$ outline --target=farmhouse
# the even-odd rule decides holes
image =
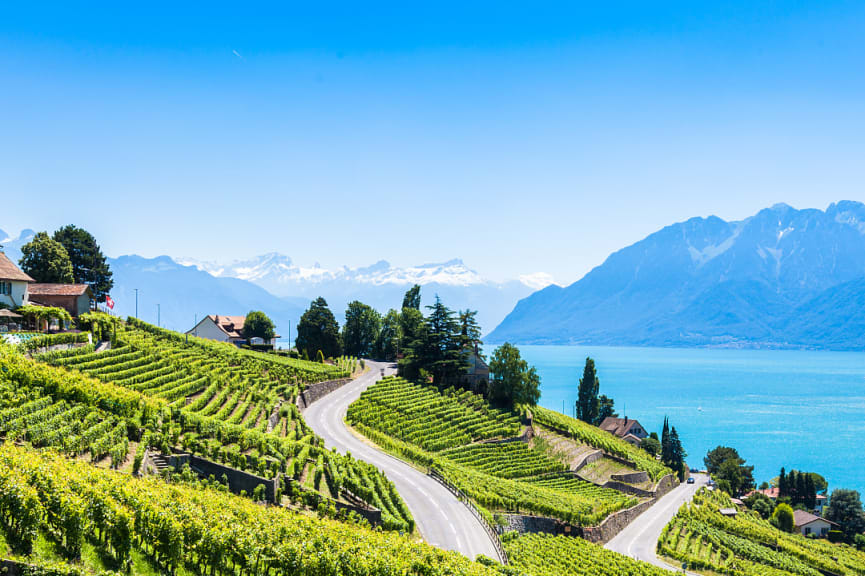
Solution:
[[[797,530],[804,536],[812,534],[819,536],[824,536],[828,535],[829,531],[833,529],[840,529],[839,525],[835,523],[815,515],[803,510],[794,510],[794,523]]]
[[[264,341],[259,338],[247,339],[242,332],[245,322],[245,316],[231,315],[208,315],[185,334],[222,342],[228,342],[238,346],[246,344],[266,344],[274,347],[278,335],[269,341]]]
[[[468,368],[466,374],[463,379],[470,389],[476,392],[482,392],[486,390],[490,375],[490,370],[488,365],[481,356],[477,346],[470,351],[467,357],[468,363]]]
[[[33,283],[28,286],[28,293],[31,304],[62,308],[75,317],[86,313],[90,310],[93,296],[90,287],[85,284],[53,284]]]
[[[627,418],[607,417],[601,423],[600,428],[622,439],[635,446],[639,446],[642,440],[648,436],[648,434],[638,421]]]
[[[29,304],[28,293],[28,285],[34,282],[33,278],[26,274],[16,265],[0,250],[0,304],[4,304],[10,308],[15,308]]]

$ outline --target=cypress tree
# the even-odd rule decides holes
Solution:
[[[787,497],[788,493],[787,479],[785,473],[785,469],[786,468],[782,467],[780,473],[778,483],[778,498]]]
[[[797,472],[797,495],[796,504],[805,504],[807,499],[806,478],[806,473],[802,472]]]
[[[577,418],[592,425],[596,425],[599,411],[599,401],[598,397],[599,385],[595,368],[595,364],[593,358],[587,357],[582,378],[579,381],[578,394],[578,398],[576,406]]]
[[[813,510],[816,506],[816,489],[813,477],[810,473],[807,472],[805,480],[805,500],[804,504],[810,509]]]
[[[681,443],[675,427],[672,427],[669,434],[670,442],[671,461],[670,465],[673,470],[677,472],[680,481],[684,481],[685,474],[685,460],[686,454]]]
[[[668,417],[665,416],[662,430],[661,445],[662,449],[661,450],[662,462],[667,463],[671,460],[670,441],[670,431],[669,426]]]

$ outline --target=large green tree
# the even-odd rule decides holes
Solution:
[[[595,425],[599,425],[606,417],[618,417],[616,410],[615,412],[614,400],[606,395],[600,395],[598,401],[598,413],[596,419]]]
[[[297,328],[296,346],[298,350],[306,353],[308,358],[315,358],[320,350],[325,357],[335,357],[341,355],[341,344],[338,324],[325,299],[320,297],[311,303],[310,307],[302,316]]]
[[[467,309],[458,313],[461,334],[467,346],[474,348],[479,348],[483,343],[481,339],[481,328],[477,320],[477,311]]]
[[[421,286],[416,284],[415,284],[405,293],[402,305],[402,310],[407,308],[411,309],[420,310],[421,302]]]
[[[246,315],[243,330],[243,336],[248,339],[256,337],[268,341],[275,337],[275,328],[271,319],[263,311],[251,311]]]
[[[536,405],[540,397],[540,379],[534,367],[530,367],[526,361],[521,358],[519,349],[509,343],[505,343],[495,350],[489,365],[491,376],[488,391],[489,400],[493,403],[510,407],[519,404]]]
[[[772,515],[771,520],[772,524],[782,531],[792,533],[795,528],[795,520],[793,508],[785,503],[779,503],[776,507]]]
[[[402,334],[400,313],[391,308],[382,320],[381,328],[377,345],[377,356],[383,360],[391,362],[396,361],[400,350]]]
[[[855,535],[865,532],[865,514],[861,500],[860,494],[857,490],[843,489],[834,489],[831,495],[826,513],[825,518],[840,525],[848,539],[852,540]]]
[[[352,301],[346,308],[342,337],[344,354],[358,357],[369,358],[375,357],[377,353],[382,322],[381,315],[370,306],[358,301]]]
[[[460,328],[453,311],[448,308],[441,302],[440,298],[436,296],[435,304],[427,307],[430,311],[429,317],[425,320],[426,328],[421,347],[422,367],[432,375],[434,383],[439,386],[458,385],[468,369],[468,363],[463,340],[460,333]]]
[[[73,269],[68,253],[62,244],[49,237],[46,232],[38,232],[31,241],[22,247],[22,256],[19,263],[23,271],[32,277],[37,283],[55,283],[70,284],[74,282]]]
[[[70,259],[75,283],[89,285],[96,302],[103,303],[114,285],[112,273],[105,257],[95,239],[89,232],[73,225],[67,225],[56,231],[53,236],[54,240],[62,244],[66,250]]]
[[[585,363],[583,375],[579,381],[578,394],[578,398],[576,402],[576,418],[593,425],[597,424],[599,412],[599,381],[597,377],[594,360],[588,356]]]
[[[676,471],[680,481],[684,481],[686,470],[685,459],[688,455],[684,449],[675,426],[673,426],[670,431],[669,437],[670,445],[670,461],[665,463],[673,470]]]

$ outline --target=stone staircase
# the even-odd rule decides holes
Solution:
[[[155,469],[156,474],[160,475],[166,470],[170,468],[169,462],[168,458],[164,455],[160,453],[155,452],[149,454],[150,461]]]

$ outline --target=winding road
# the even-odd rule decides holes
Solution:
[[[427,542],[441,548],[459,552],[472,559],[480,554],[496,559],[498,555],[492,542],[481,522],[450,491],[427,475],[402,461],[376,449],[356,436],[349,430],[344,421],[347,408],[367,388],[380,379],[382,370],[389,374],[394,373],[393,365],[366,361],[369,370],[358,378],[310,405],[304,412],[304,418],[317,435],[323,438],[328,448],[335,448],[342,453],[350,452],[355,458],[365,461],[377,467],[393,482],[414,517],[418,530]]]
[[[708,482],[709,478],[701,474],[692,474],[695,479],[695,484],[683,483],[664,496],[650,508],[638,517],[607,544],[605,548],[671,571],[681,571],[681,569],[671,565],[658,558],[656,552],[657,542],[663,529],[676,514],[683,503],[688,502],[692,499],[699,488]]]

